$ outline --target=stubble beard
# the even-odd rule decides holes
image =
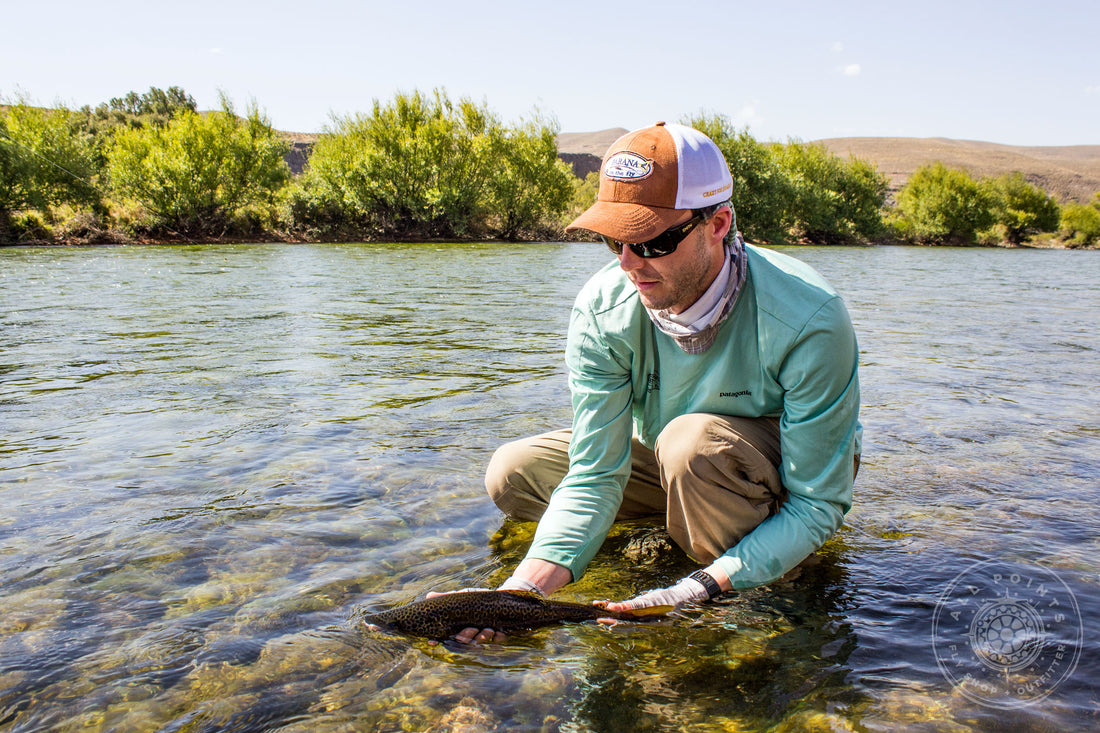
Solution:
[[[645,294],[639,288],[639,295],[643,304],[651,310],[681,312],[696,302],[706,291],[710,284],[707,278],[710,267],[710,261],[707,255],[705,239],[692,237],[691,256],[677,271],[659,274],[662,283],[667,286],[658,293]]]

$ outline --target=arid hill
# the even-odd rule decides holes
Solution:
[[[892,191],[897,191],[919,166],[939,161],[951,167],[965,168],[975,177],[991,177],[1019,171],[1031,182],[1049,192],[1062,203],[1069,201],[1088,202],[1100,188],[1100,145],[1049,147],[1011,146],[985,142],[936,138],[885,138],[860,137],[817,140],[839,156],[852,155],[872,161],[888,179]],[[622,127],[590,133],[563,133],[558,135],[559,155],[573,166],[575,172],[582,176],[589,170],[598,170],[599,160],[612,142],[627,131]]]
[[[610,144],[629,131],[624,128],[612,128],[596,132],[582,133],[560,133],[557,137],[559,153],[590,154],[602,159]]]
[[[1019,171],[1031,182],[1047,191],[1062,203],[1069,201],[1088,202],[1100,188],[1100,145],[1045,147],[1010,146],[986,142],[937,138],[833,138],[818,141],[838,155],[851,155],[869,160],[889,179],[892,191],[899,189],[918,166],[938,161],[948,166],[966,169],[975,177],[992,177]]]

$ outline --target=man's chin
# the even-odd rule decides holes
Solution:
[[[660,310],[668,306],[666,300],[659,291],[660,289],[659,283],[643,284],[635,283],[636,289],[643,304],[648,308],[652,310]]]

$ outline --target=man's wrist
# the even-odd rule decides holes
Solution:
[[[514,569],[512,577],[524,579],[536,585],[544,595],[552,594],[572,580],[570,571],[565,567],[549,561],[535,558],[526,558]]]
[[[714,578],[704,570],[697,570],[688,577],[701,583],[706,591],[708,599],[712,599],[723,593],[722,589]]]
[[[538,585],[528,580],[514,576],[510,577],[499,586],[498,590],[515,590],[535,593],[543,597],[547,595]]]

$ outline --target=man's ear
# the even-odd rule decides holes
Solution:
[[[733,219],[731,210],[728,206],[724,206],[715,213],[710,222],[715,228],[714,232],[715,236],[718,240],[722,240],[728,233],[732,224]]]

